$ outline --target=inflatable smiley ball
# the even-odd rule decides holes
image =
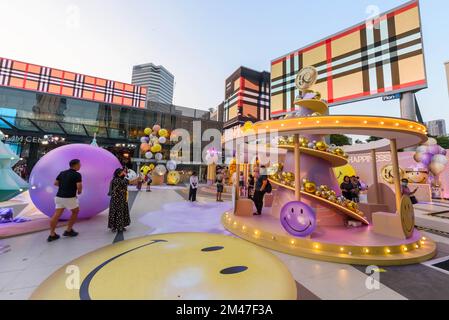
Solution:
[[[154,133],[157,134],[159,133],[159,130],[161,130],[161,126],[159,125],[154,125],[152,130],[153,130]]]
[[[30,178],[30,196],[35,206],[47,216],[52,217],[55,210],[55,205],[54,201],[58,188],[53,185],[59,173],[69,169],[69,162],[74,159],[79,159],[81,162],[81,170],[78,172],[82,175],[83,191],[79,198],[80,208],[79,219],[85,219],[90,218],[100,213],[108,208],[110,199],[108,195],[109,186],[114,171],[118,168],[122,167],[118,159],[111,153],[101,148],[82,144],[73,144],[60,147],[50,152],[38,161],[31,173]],[[61,217],[62,221],[70,218],[71,213],[66,210]]]
[[[281,223],[285,230],[290,234],[297,237],[306,237],[312,234],[316,228],[317,223],[316,219],[316,215],[313,209],[304,203],[298,201],[294,201],[286,204],[281,210],[280,219],[281,219]]]
[[[144,131],[145,135],[147,135],[147,136],[151,134],[152,134],[152,129],[150,128],[146,128]]]
[[[160,129],[158,133],[159,135],[159,137],[167,138],[169,134],[168,135],[168,130],[164,129]]]

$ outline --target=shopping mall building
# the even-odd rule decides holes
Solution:
[[[19,155],[30,170],[41,156],[60,145],[67,143],[90,143],[96,134],[97,143],[113,152],[122,160],[126,162],[138,155],[139,138],[143,135],[144,128],[157,124],[170,130],[183,128],[192,133],[194,121],[201,121],[201,131],[213,128],[222,130],[222,123],[210,120],[210,112],[159,103],[148,102],[146,88],[119,82],[8,59],[0,58],[0,129],[6,135],[5,142]]]

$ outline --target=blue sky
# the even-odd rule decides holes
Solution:
[[[269,70],[271,60],[367,19],[371,13],[369,9],[377,7],[382,13],[407,1],[399,0],[317,0],[313,1],[293,0],[130,0],[126,1],[84,0],[0,0],[0,37],[1,41],[0,56],[103,77],[130,83],[132,65],[147,62],[162,64],[176,76],[175,104],[203,109],[216,106],[223,99],[225,78],[241,65],[258,70]],[[444,0],[421,0],[424,40],[429,85],[429,89],[419,92],[418,98],[425,120],[444,118],[449,124],[449,99],[443,63],[449,60],[449,2]],[[331,113],[399,116],[399,101],[385,102],[379,99],[335,107]]]

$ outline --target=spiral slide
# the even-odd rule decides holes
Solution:
[[[320,260],[344,263],[387,265],[399,265],[417,263],[430,259],[435,255],[436,247],[432,240],[422,238],[418,230],[414,230],[414,214],[411,206],[397,195],[398,213],[379,213],[378,221],[374,224],[358,209],[356,204],[341,198],[338,183],[332,169],[348,164],[347,157],[342,149],[328,146],[324,141],[327,134],[344,134],[374,136],[389,140],[393,159],[397,156],[397,150],[417,145],[427,141],[427,130],[425,126],[417,122],[391,117],[327,115],[328,107],[324,101],[316,99],[299,99],[294,103],[300,108],[295,117],[259,122],[234,139],[246,139],[254,141],[254,135],[277,132],[280,138],[277,147],[271,146],[270,151],[278,149],[279,171],[270,177],[270,181],[274,188],[272,207],[266,209],[261,217],[245,217],[236,212],[226,212],[222,220],[226,229],[242,238],[268,248],[294,255]],[[316,212],[317,227],[309,237],[295,237],[285,231],[280,222],[281,209],[288,203],[300,200]],[[389,220],[386,227],[380,225],[383,220]],[[384,228],[393,230],[382,234]],[[407,228],[408,232],[402,236]]]

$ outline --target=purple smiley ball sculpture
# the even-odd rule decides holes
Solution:
[[[280,219],[281,219],[281,223],[285,230],[290,234],[297,237],[306,237],[312,234],[316,228],[316,215],[313,209],[304,203],[296,201],[286,203],[281,210]]]
[[[83,191],[79,198],[80,208],[79,219],[85,219],[90,218],[100,213],[108,208],[110,199],[108,195],[109,186],[114,171],[118,168],[122,167],[117,158],[110,152],[101,148],[83,144],[72,144],[57,148],[46,155],[35,165],[30,176],[30,196],[35,206],[42,212],[49,217],[53,216],[55,209],[54,199],[58,189],[54,184],[56,178],[60,172],[69,169],[69,162],[74,159],[79,159],[81,162],[80,174],[82,175]],[[62,215],[61,220],[68,220],[71,214],[67,209]]]

